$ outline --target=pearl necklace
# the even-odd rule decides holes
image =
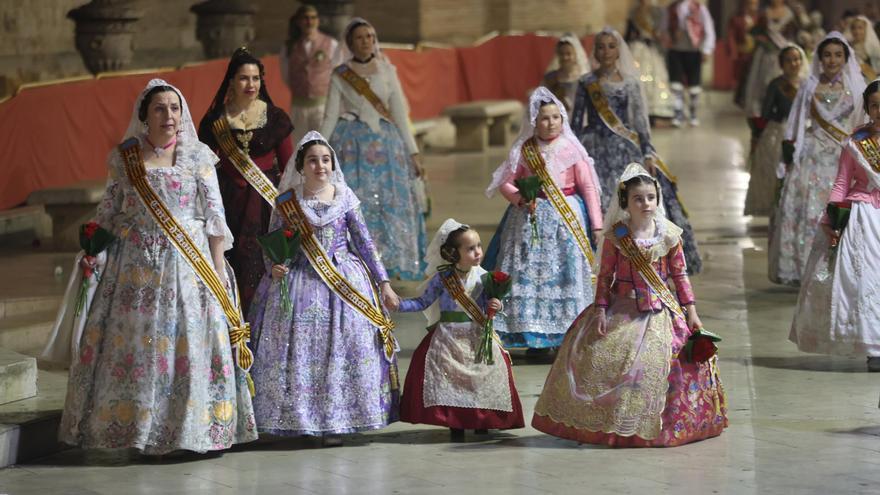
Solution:
[[[327,183],[322,187],[316,190],[312,190],[307,187],[304,184],[304,188],[310,195],[310,196],[314,197],[328,189],[332,184],[331,183]]]

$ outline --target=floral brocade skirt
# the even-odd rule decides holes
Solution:
[[[154,242],[159,232],[130,229],[108,248],[106,264],[89,310],[80,345],[80,356],[75,356],[70,368],[67,394],[59,431],[60,441],[85,448],[133,448],[153,456],[178,450],[201,452],[226,449],[237,443],[252,441],[257,438],[253,409],[245,374],[233,361],[225,316],[220,305],[184,259],[169,243]],[[190,234],[203,253],[208,253],[208,237],[191,230]]]
[[[266,273],[258,288],[250,314],[253,335],[251,341],[255,357],[252,372],[256,393],[253,403],[259,432],[285,436],[345,434],[382,428],[397,420],[399,394],[393,387],[392,376],[396,377],[396,358],[390,363],[385,359],[377,328],[330,290],[304,256],[300,255],[287,274],[291,307],[289,314],[283,306],[281,284]],[[363,294],[368,295],[373,291],[366,268],[353,254],[338,252],[333,256],[341,275]]]
[[[374,132],[367,124],[357,120],[340,119],[329,141],[338,155],[347,184],[361,201],[361,208],[369,230],[382,256],[383,263],[390,277],[398,277],[404,280],[422,280],[424,273],[424,257],[427,244],[424,219],[417,202],[411,161],[399,130],[396,126],[384,120],[380,121],[380,132]]]
[[[509,297],[504,302],[505,310],[495,317],[495,329],[506,348],[543,348],[556,347],[561,344],[567,328],[582,310],[592,301],[593,295],[590,266],[559,214],[548,200],[538,197],[536,212],[537,238],[532,240],[533,231],[528,208],[509,206],[487,252],[483,267],[489,270],[500,270],[511,275],[513,281]],[[579,217],[587,233],[591,232],[581,197],[567,196],[569,204]]]
[[[531,426],[551,435],[580,442],[620,447],[676,446],[719,435],[727,425],[725,399],[714,358],[707,363],[688,363],[678,360],[677,352],[689,333],[682,322],[674,322],[667,312],[639,312],[634,299],[619,297],[606,311],[606,335],[598,335],[596,318],[590,308],[572,325],[552,367],[536,407]]]

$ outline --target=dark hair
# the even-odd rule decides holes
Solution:
[[[801,59],[802,58],[801,54],[797,47],[793,45],[789,45],[781,49],[778,55],[778,63],[780,67],[783,65],[785,56],[789,51],[796,51]]]
[[[303,171],[305,155],[310,148],[316,145],[320,145],[330,148],[327,142],[320,140],[312,140],[305,143],[297,150],[295,158],[295,170],[299,172]],[[334,155],[331,150],[331,170],[335,170],[336,166]]]
[[[289,51],[294,43],[303,36],[298,24],[299,19],[307,12],[314,12],[319,15],[318,9],[314,5],[305,3],[300,5],[293,15],[289,18],[288,27],[288,32],[287,49]]]
[[[849,48],[845,42],[838,38],[827,38],[818,45],[816,52],[821,60],[822,54],[824,50],[828,45],[832,44],[836,44],[840,45],[843,49],[845,56],[845,61],[849,61],[850,56],[850,52]]]
[[[250,53],[246,47],[240,47],[233,53],[220,86],[208,110],[199,125],[199,137],[202,142],[213,143],[213,132],[211,127],[214,121],[222,115],[225,109],[226,97],[232,80],[242,65],[254,64],[258,67],[262,82],[259,92],[259,98],[267,103],[270,108],[274,105],[268,93],[265,81],[265,68],[261,61]]]
[[[350,50],[353,39],[353,34],[356,29],[363,26],[372,27],[368,22],[362,20],[355,23],[351,25],[345,33],[345,39],[346,45]]]
[[[146,122],[149,106],[154,96],[159,93],[168,92],[172,92],[177,95],[180,104],[182,107],[182,99],[180,95],[173,87],[166,85],[160,85],[152,88],[145,94],[140,104],[138,111],[138,119],[142,122]]]
[[[875,80],[868,84],[863,93],[863,108],[866,113],[868,112],[868,99],[872,94],[880,92],[880,80]]]
[[[556,103],[554,101],[550,100],[541,100],[539,106],[539,108],[542,108],[549,105],[556,105]]]
[[[457,263],[461,257],[459,252],[461,237],[467,232],[471,230],[469,226],[464,225],[453,231],[447,236],[446,240],[440,248],[440,254],[442,259],[450,263]]]
[[[638,175],[621,184],[621,186],[618,192],[618,201],[620,208],[625,210],[628,206],[628,196],[631,189],[640,185],[653,185],[656,193],[659,199],[659,187],[657,181],[653,178],[642,175]]]
[[[555,48],[557,52],[561,47],[562,47],[566,45],[570,46],[574,49],[574,45],[567,39],[560,39],[557,43]]]

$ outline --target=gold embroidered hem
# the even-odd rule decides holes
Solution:
[[[667,311],[656,313],[639,311],[634,300],[620,297],[606,312],[606,336],[600,336],[597,331],[596,318],[591,314],[577,320],[568,333],[548,376],[544,389],[535,407],[535,414],[547,417],[558,423],[571,427],[595,432],[612,433],[622,436],[636,435],[647,440],[658,438],[662,428],[662,413],[665,407],[671,363],[672,335],[672,321]]]

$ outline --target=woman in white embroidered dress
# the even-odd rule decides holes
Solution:
[[[841,150],[841,140],[864,121],[861,99],[865,84],[851,49],[841,33],[834,31],[819,44],[813,57],[811,75],[801,86],[796,96],[789,115],[785,139],[794,150],[790,157],[784,155],[785,167],[784,184],[771,231],[768,251],[770,280],[776,283],[798,285],[804,272],[812,241],[831,191]]]
[[[868,371],[880,371],[880,300],[876,297],[880,289],[880,171],[880,80],[874,80],[863,93],[863,105],[871,120],[869,124],[858,129],[848,138],[840,157],[837,175],[828,203],[838,207],[850,208],[849,221],[844,225],[840,224],[838,216],[823,215],[821,225],[822,231],[817,233],[806,269],[789,338],[804,352],[852,356],[868,356]]]
[[[164,454],[176,450],[205,451],[227,449],[233,444],[257,439],[254,414],[244,372],[233,361],[225,315],[221,305],[151,215],[127,177],[119,151],[114,149],[108,157],[109,179],[105,193],[98,206],[96,221],[117,237],[107,249],[105,265],[87,315],[78,354],[73,357],[59,436],[63,442],[87,448],[134,448],[149,454]],[[125,138],[137,138],[146,167],[146,180],[197,246],[201,255],[212,261],[221,280],[229,288],[235,285],[231,270],[227,270],[222,253],[232,246],[232,235],[227,227],[215,169],[218,158],[198,137],[187,105],[179,91],[161,80],[152,80],[137,100]]]
[[[415,180],[421,173],[418,149],[408,123],[408,106],[394,67],[381,53],[374,28],[365,20],[355,17],[345,31],[345,42],[351,56],[333,72],[321,133],[330,137],[329,142],[338,155],[348,184],[362,202],[362,211],[390,276],[406,280],[421,280],[424,272],[423,261],[426,243],[424,220],[416,197]],[[364,96],[342,77],[341,73],[346,67],[365,82],[388,112],[384,115]]]

